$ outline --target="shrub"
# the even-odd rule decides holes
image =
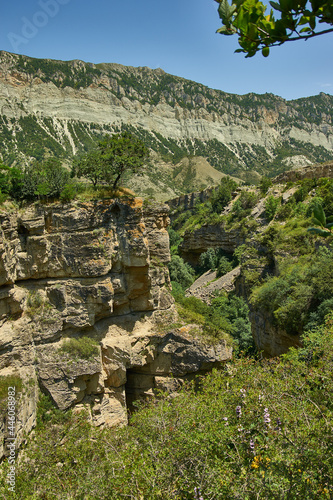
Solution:
[[[97,356],[99,352],[98,343],[97,341],[89,337],[84,336],[77,339],[75,338],[67,339],[60,348],[59,351],[69,354],[72,358],[79,358],[88,359]]]
[[[232,269],[232,264],[227,257],[223,256],[219,259],[217,269],[217,276],[222,276],[231,271]]]
[[[176,254],[178,250],[178,248],[182,241],[182,238],[177,231],[176,232],[172,227],[168,228],[169,240],[169,242],[171,254]]]
[[[193,269],[189,264],[184,262],[184,261],[180,256],[176,255],[171,255],[171,261],[168,265],[170,276],[171,281],[174,281],[180,284],[184,288],[188,288],[193,282],[195,277],[195,273]]]
[[[60,194],[60,200],[64,203],[70,202],[71,200],[75,199],[77,192],[77,188],[76,184],[72,183],[67,183],[62,190]]]
[[[265,201],[265,213],[266,217],[269,221],[273,219],[277,210],[279,204],[279,200],[273,196],[271,195],[267,197],[267,199]]]
[[[254,207],[258,200],[258,196],[256,193],[249,191],[242,191],[239,197],[235,202],[229,215],[229,221],[240,220],[244,218],[250,214],[252,208]]]
[[[259,188],[262,195],[265,195],[270,187],[272,186],[272,181],[270,178],[263,176],[265,177],[262,177],[259,184]]]
[[[215,269],[218,262],[217,254],[215,249],[211,248],[209,248],[199,256],[199,266],[201,271],[204,272]]]
[[[212,194],[211,199],[211,204],[212,208],[215,213],[220,213],[229,203],[232,199],[232,192],[237,188],[238,184],[234,180],[229,177],[224,177],[226,178],[222,178],[220,185]]]

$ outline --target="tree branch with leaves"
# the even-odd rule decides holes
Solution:
[[[214,0],[219,4],[218,11],[223,26],[217,32],[224,35],[238,35],[238,41],[241,48],[235,51],[245,53],[247,57],[252,57],[260,50],[265,58],[269,55],[270,47],[277,46],[289,41],[306,40],[321,35],[333,32],[333,7],[332,0],[291,0],[270,1],[270,12],[266,13],[268,6],[257,0],[233,0],[231,4],[226,0]]]

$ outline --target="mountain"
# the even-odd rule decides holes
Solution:
[[[168,74],[161,69],[127,67],[117,64],[92,64],[77,60],[65,62],[47,59],[37,59],[0,51],[0,124],[1,154],[4,162],[10,165],[34,158],[41,160],[46,155],[56,155],[69,165],[73,155],[93,148],[103,134],[126,130],[133,132],[147,143],[153,152],[143,178],[138,184],[129,178],[128,185],[144,196],[163,192],[165,198],[217,183],[223,174],[232,175],[251,182],[256,181],[262,174],[273,176],[291,168],[333,159],[333,96],[322,93],[316,96],[289,101],[271,94],[249,94],[241,96],[211,89],[201,84]],[[202,177],[202,181],[192,185],[194,174],[202,168],[202,162],[208,162],[212,173]],[[179,161],[189,158],[185,164]]]

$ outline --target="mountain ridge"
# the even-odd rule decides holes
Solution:
[[[289,169],[290,165],[301,166],[333,159],[333,96],[322,93],[316,96],[289,101],[271,94],[230,94],[169,74],[160,69],[126,67],[117,63],[87,63],[77,60],[67,62],[32,58],[0,51],[0,138],[2,142],[1,156],[9,165],[34,159],[41,160],[48,155],[56,155],[69,164],[73,155],[91,149],[104,134],[128,130],[140,137],[164,161],[169,164],[168,182],[172,184],[175,195],[184,193],[184,187],[173,183],[173,166],[185,157],[200,156],[206,159],[210,165],[220,172],[254,182],[262,175],[273,176]],[[146,169],[147,180],[151,178],[154,164]]]

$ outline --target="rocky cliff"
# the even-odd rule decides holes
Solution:
[[[93,64],[76,61],[65,62],[19,56],[2,51],[0,55],[0,121],[1,153],[5,162],[17,161],[19,156],[41,158],[46,152],[67,159],[73,154],[91,147],[103,133],[127,129],[135,132],[159,155],[174,162],[188,155],[203,156],[216,169],[225,173],[252,179],[258,174],[283,171],[292,165],[333,159],[333,97],[325,94],[295,101],[287,101],[272,94],[239,96],[208,88],[200,84],[167,74],[160,69],[124,67],[118,64]],[[178,171],[171,169],[172,174],[164,172],[166,178],[163,182],[170,185],[177,195],[180,191],[178,183],[171,183]],[[161,183],[161,178],[147,168],[147,178]],[[187,182],[181,188],[186,192]],[[154,181],[148,187],[154,188]]]
[[[155,389],[175,390],[184,378],[219,365],[232,354],[224,343],[213,347],[207,346],[184,330],[172,328],[175,315],[174,303],[169,291],[169,277],[166,264],[169,260],[168,209],[165,205],[143,206],[141,199],[133,198],[126,200],[112,200],[64,205],[34,205],[21,210],[4,211],[0,212],[0,386],[16,384],[17,396],[16,432],[18,445],[35,424],[39,389],[48,394],[61,410],[85,404],[90,409],[91,419],[95,425],[114,425],[127,423],[127,411],[134,399],[151,396]],[[4,401],[0,401],[1,414],[0,425],[0,455],[6,452],[8,420]]]

